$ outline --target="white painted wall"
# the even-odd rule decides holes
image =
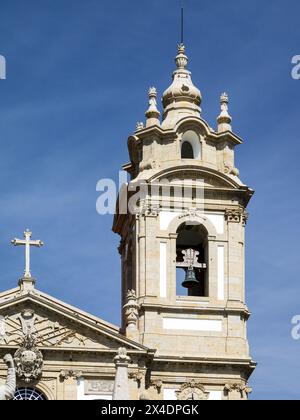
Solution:
[[[169,388],[171,389],[164,389],[163,395],[163,399],[166,400],[172,401],[177,400],[177,398],[176,393],[177,389],[173,389]],[[222,391],[207,391],[209,392],[209,396],[208,400],[213,401],[218,401],[222,400]]]
[[[172,400],[177,400],[177,398],[176,393],[177,389],[164,389],[163,395],[163,399],[165,400],[174,401]]]
[[[160,246],[160,297],[162,298],[166,298],[167,296],[167,243],[161,241]]]
[[[217,251],[218,257],[218,300],[223,301],[225,298],[225,257],[225,251],[224,246],[218,246],[218,253]]]
[[[191,331],[222,332],[222,320],[205,320],[201,319],[181,318],[163,318],[163,329],[170,330],[182,330]]]
[[[224,216],[220,214],[209,213],[205,213],[204,215],[214,226],[218,234],[223,235],[224,233]],[[163,211],[161,212],[160,213],[160,229],[163,230],[168,230],[170,223],[182,213],[178,212],[173,212]]]
[[[218,401],[222,400],[222,391],[209,391],[209,396],[208,400],[214,401]]]

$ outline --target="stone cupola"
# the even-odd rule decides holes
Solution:
[[[193,116],[200,117],[201,111],[200,107],[202,100],[202,96],[200,90],[196,87],[194,85],[191,78],[191,72],[187,70],[188,58],[185,53],[185,46],[181,43],[178,47],[178,54],[175,60],[177,68],[173,74],[173,81],[170,87],[164,92],[162,100],[164,109],[163,122],[162,126],[165,128],[173,127],[178,120],[186,116]]]

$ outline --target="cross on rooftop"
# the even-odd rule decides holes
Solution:
[[[32,278],[30,270],[30,248],[31,246],[36,247],[41,247],[45,244],[40,240],[31,240],[32,235],[31,231],[27,229],[24,233],[24,239],[19,239],[15,238],[10,242],[15,246],[25,246],[25,265],[24,278],[28,279]]]

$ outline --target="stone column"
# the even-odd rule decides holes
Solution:
[[[124,348],[120,348],[117,355],[114,360],[117,369],[116,374],[113,395],[113,400],[124,400],[122,401],[130,400],[129,393],[128,367],[131,359],[127,354],[127,350]]]

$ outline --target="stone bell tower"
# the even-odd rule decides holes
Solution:
[[[167,369],[178,373],[180,364],[193,364],[196,359],[202,366],[190,368],[201,382],[218,388],[230,399],[247,399],[247,381],[255,367],[249,353],[246,324],[250,315],[245,301],[245,228],[248,216],[245,209],[254,192],[241,181],[234,160],[235,148],[242,144],[242,139],[233,133],[228,108],[228,94],[221,94],[221,111],[217,119],[217,129],[211,128],[201,116],[202,93],[192,84],[191,73],[187,70],[188,60],[183,43],[178,49],[172,84],[163,94],[163,114],[158,110],[156,88],[149,89],[149,108],[146,113],[146,124],[138,123],[136,131],[128,140],[130,163],[124,166],[131,178],[127,191],[123,190],[119,197],[122,202],[115,217],[113,230],[121,236],[123,331],[128,337],[151,349],[156,349],[156,360],[169,360]],[[130,211],[123,211],[125,194]],[[133,204],[138,191],[138,200]]]

